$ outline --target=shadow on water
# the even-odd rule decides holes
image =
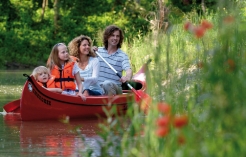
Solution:
[[[4,154],[7,156],[71,156],[80,156],[82,151],[84,151],[88,148],[86,146],[90,145],[90,149],[93,149],[94,156],[99,156],[99,151],[96,150],[100,149],[97,142],[100,138],[97,134],[99,128],[98,127],[99,120],[95,119],[81,120],[73,120],[68,123],[64,123],[59,121],[20,121],[20,117],[19,114],[7,114],[2,116],[4,125],[5,131],[1,132],[1,136],[0,154]]]

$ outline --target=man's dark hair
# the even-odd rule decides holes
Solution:
[[[108,48],[108,39],[114,32],[118,30],[120,33],[120,38],[119,42],[117,46],[117,48],[121,48],[122,42],[123,44],[123,39],[124,37],[123,32],[120,28],[115,25],[111,25],[107,26],[103,34],[103,43],[106,49]]]

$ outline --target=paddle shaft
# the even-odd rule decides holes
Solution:
[[[120,78],[122,77],[121,74],[120,74],[106,61],[96,50],[95,52],[107,65],[114,71],[116,75]],[[128,87],[132,90],[134,90],[135,93],[140,97],[136,92],[136,91],[126,80],[125,84],[126,83]]]

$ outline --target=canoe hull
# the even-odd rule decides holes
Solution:
[[[134,95],[131,93],[108,97],[109,96],[93,96],[87,97],[86,101],[83,101],[79,96],[73,96],[63,95],[51,92],[39,86],[31,76],[24,86],[22,94],[22,98],[20,102],[21,108],[20,106],[21,118],[23,121],[36,120],[54,119],[58,119],[67,117],[72,118],[83,118],[102,117],[106,117],[104,109],[108,110],[113,107],[117,108],[118,114],[124,114],[127,109],[127,105],[134,102]]]

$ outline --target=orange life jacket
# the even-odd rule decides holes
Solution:
[[[37,82],[40,86],[47,88],[55,88],[55,76],[51,75],[50,79],[45,83]]]
[[[80,60],[78,58],[74,56],[70,56],[70,59],[71,57],[72,61],[77,62]]]
[[[68,64],[67,62],[62,70],[61,70],[55,65],[53,69],[51,71],[51,75],[54,75],[55,77],[54,81],[55,83],[55,88],[61,88],[63,90],[67,89],[74,90],[76,89],[76,85],[74,81],[74,76],[72,74],[73,69],[75,62],[68,62]]]

